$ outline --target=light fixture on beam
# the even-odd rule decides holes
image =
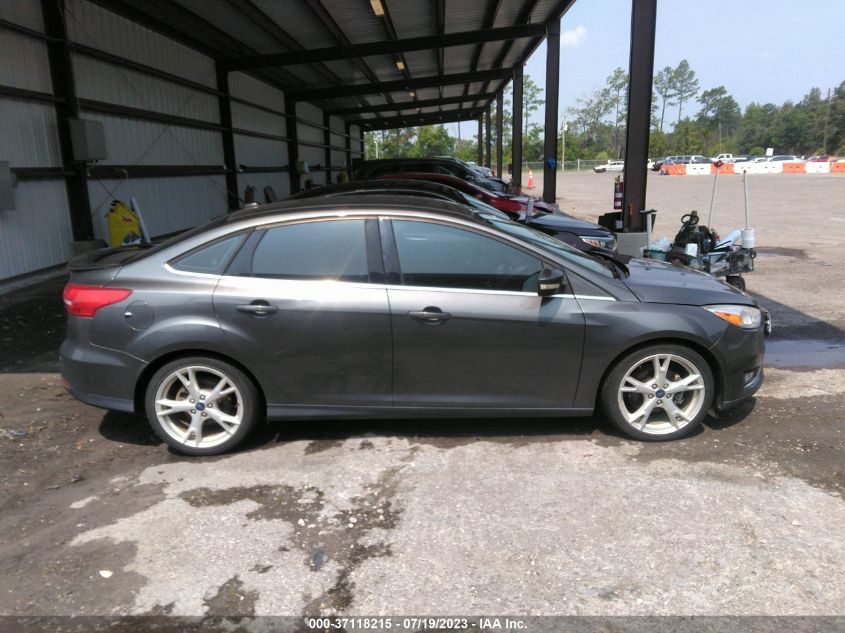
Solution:
[[[384,8],[382,4],[382,0],[370,0],[370,3],[374,12],[377,17],[383,17],[385,13]]]
[[[403,71],[405,70],[405,65],[403,61],[402,60],[398,60],[395,62],[398,70]]]

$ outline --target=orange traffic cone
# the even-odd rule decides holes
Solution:
[[[535,186],[535,182],[533,172],[530,168],[529,170],[527,188],[532,190]]]

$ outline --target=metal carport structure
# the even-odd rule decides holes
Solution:
[[[11,165],[18,180],[63,179],[73,241],[95,238],[92,221],[91,181],[100,178],[163,178],[203,176],[224,178],[227,207],[238,207],[246,174],[288,174],[291,193],[300,187],[299,163],[304,157],[327,183],[337,171],[350,168],[354,154],[363,153],[363,131],[455,121],[478,120],[479,162],[494,162],[502,172],[502,116],[494,134],[489,125],[492,107],[501,116],[503,89],[513,80],[513,180],[521,183],[522,109],[522,71],[525,61],[545,38],[547,43],[545,158],[556,157],[561,17],[576,0],[476,0],[471,2],[376,0],[26,0],[38,18],[16,19],[14,6],[0,11],[0,31],[42,42],[49,63],[50,89],[31,89],[25,77],[0,87],[0,98],[54,107],[59,165],[45,161],[45,166]],[[92,115],[153,123],[218,136],[222,160],[200,156],[190,164],[86,163],[74,159],[68,120]],[[638,229],[645,200],[645,165],[647,156],[656,0],[632,0],[631,76],[626,154],[625,227]],[[207,58],[213,69],[211,82],[149,61],[151,53],[135,55],[104,43],[101,47],[89,4]],[[216,103],[214,116],[188,116],[179,108],[160,108],[138,91],[141,107],[124,98],[91,98],[91,82],[100,81],[93,63],[117,68],[121,74],[157,79],[164,86],[192,91]],[[252,164],[243,155],[244,138],[287,149],[277,152],[278,160]],[[244,127],[240,122],[244,107],[285,122],[281,130]],[[253,79],[278,91],[268,100],[245,99],[243,86]],[[555,164],[545,160],[544,199],[555,201]],[[80,37],[79,31],[93,30],[91,38]],[[155,46],[139,37],[140,46]]]

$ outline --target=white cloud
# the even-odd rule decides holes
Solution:
[[[566,30],[561,33],[561,45],[565,47],[577,47],[586,39],[587,33],[587,29],[582,25],[578,25],[574,29]]]

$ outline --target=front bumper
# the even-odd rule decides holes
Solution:
[[[717,411],[730,409],[753,396],[763,383],[764,378],[763,365],[766,332],[763,325],[755,330],[746,330],[730,325],[716,344],[710,351],[717,358],[720,375],[716,378],[722,383],[715,405]]]

